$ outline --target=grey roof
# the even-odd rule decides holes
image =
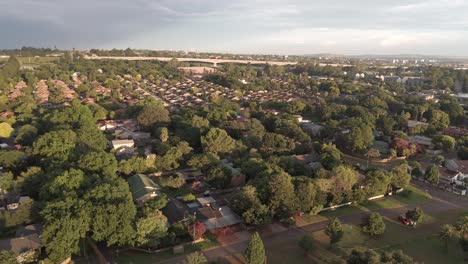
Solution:
[[[0,240],[0,251],[12,251],[16,253],[19,253],[33,249],[37,249],[42,247],[40,238],[37,234],[33,234],[27,236],[16,238]]]
[[[41,234],[42,230],[42,225],[38,224],[31,224],[33,225],[22,226],[18,226],[16,229],[16,237],[23,237],[35,234]]]
[[[203,222],[206,228],[206,229],[210,230],[214,229],[219,228],[235,225],[243,222],[243,219],[235,213],[228,207],[226,206],[222,206],[220,211],[219,211],[222,215],[222,217],[207,220]]]

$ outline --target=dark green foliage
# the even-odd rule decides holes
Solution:
[[[420,208],[416,208],[412,210],[408,210],[406,213],[406,218],[407,218],[414,222],[414,223],[418,223],[422,221],[423,213],[423,212]]]
[[[440,175],[438,167],[436,165],[432,165],[428,168],[427,168],[424,176],[426,181],[427,181],[433,184],[438,184]]]
[[[257,232],[252,235],[251,239],[248,244],[247,248],[244,254],[248,264],[264,264],[266,260],[265,251],[263,243],[258,233]]]
[[[340,241],[342,238],[344,234],[343,228],[340,221],[336,218],[335,218],[331,221],[330,221],[326,228],[325,232],[330,238],[330,244],[333,245]]]
[[[353,249],[347,260],[347,264],[390,264],[394,263],[405,264],[411,264],[416,263],[411,257],[405,254],[400,250],[389,252],[384,252],[380,254],[374,251],[369,249],[364,251],[360,250]]]
[[[161,177],[159,181],[159,182],[163,187],[167,187],[175,189],[177,189],[181,187],[185,184],[185,180],[183,175],[179,173],[174,175],[166,177]]]
[[[235,140],[229,136],[225,130],[216,128],[213,128],[209,130],[207,134],[201,137],[201,141],[203,148],[204,152],[210,152],[215,154],[222,153],[227,153],[233,150],[235,146]]]
[[[152,104],[145,105],[141,111],[138,115],[137,119],[140,125],[144,127],[149,128],[158,123],[169,122],[170,120],[169,114],[168,110],[164,108],[164,106],[160,103],[150,103]]]
[[[363,231],[371,236],[376,236],[384,234],[385,230],[385,224],[382,217],[379,213],[371,213],[369,216],[364,219],[363,227]]]
[[[309,235],[304,235],[298,243],[301,248],[307,253],[311,253],[315,247],[314,242],[311,236]]]
[[[207,175],[205,179],[209,185],[219,189],[227,188],[230,184],[231,182],[232,174],[230,170],[224,166],[218,165],[219,166],[215,166],[208,170]]]

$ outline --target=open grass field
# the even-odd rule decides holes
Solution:
[[[464,254],[457,242],[449,243],[448,249],[445,248],[445,244],[438,238],[437,234],[443,224],[455,222],[457,218],[468,213],[468,211],[458,210],[453,210],[435,214],[424,214],[422,222],[415,228],[402,225],[397,219],[384,218],[386,225],[386,231],[384,235],[376,238],[371,237],[361,231],[361,226],[354,224],[344,225],[345,234],[342,240],[330,249],[329,239],[323,230],[310,233],[316,243],[316,247],[311,256],[307,257],[298,245],[298,239],[291,239],[273,244],[269,244],[266,250],[269,255],[269,263],[333,263],[338,258],[344,258],[355,248],[361,249],[370,248],[379,251],[388,251],[400,249],[418,261],[428,264],[435,263],[464,263]],[[336,210],[334,214],[338,215],[338,211],[346,208]],[[348,212],[357,209],[347,209]]]
[[[394,196],[391,198],[403,204],[410,204],[410,205],[422,203],[431,198],[431,195],[424,191],[413,186],[409,185],[405,189],[402,193]]]

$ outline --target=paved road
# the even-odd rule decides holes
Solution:
[[[417,206],[421,208],[425,212],[434,213],[438,213],[455,209],[468,209],[468,198],[462,196],[458,196],[423,182],[414,182],[413,185],[431,194],[432,198]],[[327,220],[300,227],[286,229],[282,231],[265,234],[261,232],[259,232],[266,247],[277,242],[279,240],[285,240],[300,239],[304,234],[325,229],[329,220]],[[244,252],[247,245],[248,239],[242,239],[228,244],[222,245],[202,251],[209,260],[215,261],[221,258]],[[416,205],[406,205],[394,208],[385,208],[374,210],[374,212],[378,212],[382,215],[390,219],[395,219],[398,215],[403,214],[409,209],[413,209]],[[357,212],[338,217],[342,223],[349,224],[361,224],[363,215],[370,212]],[[177,257],[161,263],[165,264],[180,263],[184,257]],[[238,260],[240,264],[243,261]]]

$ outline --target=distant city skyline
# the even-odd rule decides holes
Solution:
[[[287,54],[296,55],[326,53],[351,55],[374,54],[410,54],[456,56],[468,56],[468,0],[430,0],[424,1],[406,0],[384,1],[358,0],[349,1],[265,0],[252,1],[244,0],[231,1],[223,0],[102,0],[98,1],[82,0],[78,1],[64,0],[0,0],[0,49],[19,48],[23,46],[88,49],[93,48],[109,49],[130,47],[138,49],[203,51],[237,53]]]

